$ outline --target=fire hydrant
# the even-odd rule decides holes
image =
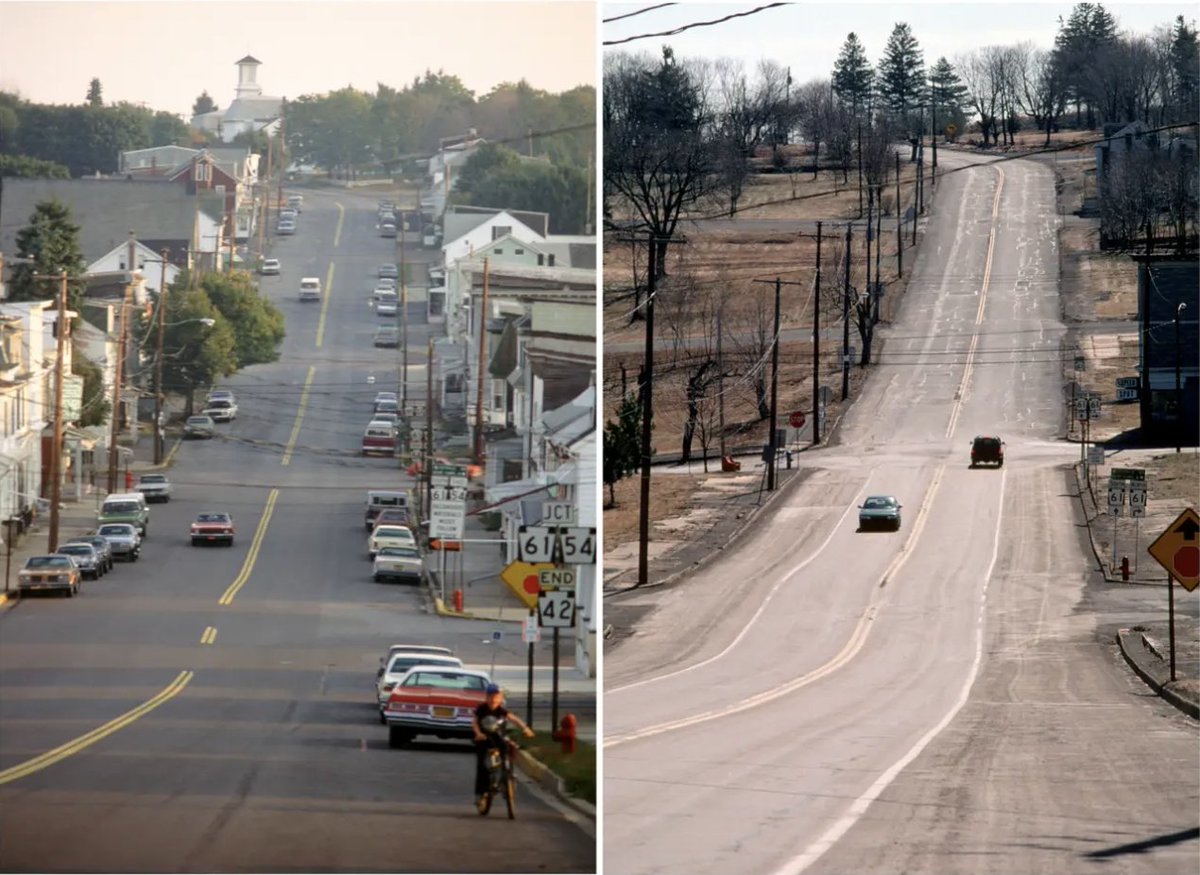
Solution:
[[[132,491],[133,485],[133,473],[127,470],[125,473],[125,486],[127,491]]]
[[[572,714],[568,713],[561,719],[559,729],[552,733],[553,739],[561,744],[563,753],[572,754],[576,752],[577,730],[577,718]]]
[[[1122,557],[1121,564],[1121,573],[1123,581],[1128,581],[1130,574],[1130,565],[1128,557]]]
[[[462,613],[464,609],[464,599],[463,592],[460,588],[453,591],[453,603],[455,612]]]

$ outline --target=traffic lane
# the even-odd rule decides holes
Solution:
[[[1001,874],[1015,869],[1060,874],[1118,869],[1131,873],[1192,873],[1196,858],[1196,809],[1200,780],[1196,773],[1196,724],[1158,702],[1128,670],[1106,634],[1103,648],[1095,646],[1101,633],[1087,602],[1108,598],[1113,589],[1091,578],[1085,532],[1065,495],[1073,487],[1070,472],[1047,470],[1017,478],[1006,506],[1007,523],[998,573],[988,593],[986,657],[967,703],[957,718],[881,795],[865,816],[809,871],[813,873],[863,871],[877,865],[879,847],[889,848],[889,868],[912,873],[944,873],[949,861],[965,859],[972,872]]]
[[[832,673],[779,690],[779,695],[758,706],[646,738],[605,747],[606,860],[623,872],[693,872],[703,859],[727,872],[767,872],[813,841],[951,709],[970,674],[985,574],[970,571],[988,565],[996,525],[981,508],[999,506],[999,493],[982,500],[949,481],[939,491],[926,524],[931,537],[918,545],[910,561],[894,571],[883,588],[876,582],[876,610],[857,647],[848,651]],[[748,677],[760,671],[761,661],[747,659],[742,666]],[[728,690],[713,689],[714,704],[722,702]],[[814,611],[814,626],[826,618]],[[788,639],[808,643],[804,634]],[[946,551],[945,542],[962,546]]]
[[[832,511],[838,514],[825,538],[813,549],[787,553],[789,561],[767,574],[773,594],[758,602],[759,611],[740,628],[736,645],[726,647],[721,658],[694,670],[610,694],[611,708],[606,718],[606,738],[620,738],[661,724],[733,706],[753,696],[765,694],[827,665],[854,638],[864,615],[878,599],[880,584],[905,554],[918,553],[926,546],[921,536],[920,511],[936,472],[926,468],[871,472],[859,494],[895,494],[901,499],[903,524],[899,532],[858,531],[857,499]],[[725,566],[712,571],[727,581],[734,578]],[[804,642],[802,647],[781,647],[779,642]],[[792,514],[775,514],[775,522],[785,522]]]
[[[354,871],[397,870],[397,839],[404,850],[402,866],[415,871],[527,871],[535,858],[554,871],[591,871],[594,861],[593,843],[577,828],[524,789],[519,790],[520,817],[493,840],[479,842],[480,823],[471,798],[474,759],[467,744],[419,744],[404,752],[387,749],[385,734],[375,741],[365,738],[357,720],[347,725],[342,712],[367,710],[356,703],[237,698],[226,685],[209,687],[199,677],[195,687],[144,722],[104,741],[102,750],[45,773],[6,808],[5,868],[128,871],[267,871],[285,869]],[[244,694],[255,680],[246,676],[215,679]],[[258,681],[267,696],[282,685],[275,674]],[[172,836],[170,844],[142,843],[141,834]]]

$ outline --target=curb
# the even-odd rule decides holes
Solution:
[[[500,617],[480,616],[468,611],[458,612],[448,608],[440,597],[432,596],[434,611],[438,616],[455,619],[474,620],[490,622],[513,623],[517,623],[518,621],[504,619]]]
[[[591,820],[596,821],[596,807],[590,803],[568,794],[563,780],[546,765],[525,751],[517,750],[517,762],[522,771],[532,780],[544,789],[552,793],[560,800]]]
[[[1181,696],[1164,683],[1160,682],[1141,667],[1125,648],[1125,636],[1135,634],[1129,629],[1119,629],[1116,636],[1118,646],[1126,662],[1143,681],[1162,698],[1188,716],[1195,720],[1200,720],[1200,704],[1191,701]],[[1156,650],[1147,643],[1147,639],[1142,635],[1143,645],[1148,647],[1157,654]]]

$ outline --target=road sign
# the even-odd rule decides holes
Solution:
[[[538,595],[541,589],[539,575],[542,570],[554,570],[554,565],[547,563],[534,564],[518,561],[509,563],[500,573],[500,578],[527,607],[536,607]]]
[[[467,476],[467,470],[466,466],[452,465],[436,463],[432,466],[432,474],[435,476],[445,476],[449,477],[460,476]]]
[[[525,644],[538,643],[540,640],[540,632],[539,619],[538,615],[531,615],[524,618],[523,633],[523,640]]]
[[[577,520],[575,505],[569,502],[542,502],[542,523],[549,525],[574,525]]]
[[[1081,421],[1087,421],[1089,418],[1089,410],[1088,399],[1085,397],[1079,397],[1075,399],[1076,413],[1076,417]]]
[[[540,626],[548,628],[572,628],[575,624],[575,597],[573,592],[550,592],[539,595],[538,604]]]
[[[431,489],[431,499],[435,502],[460,503],[465,502],[467,495],[467,489],[464,487],[434,486]]]
[[[429,538],[457,540],[463,538],[463,531],[465,512],[465,504],[461,501],[432,500],[430,511]]]
[[[1146,508],[1147,493],[1144,487],[1134,483],[1130,484],[1129,498],[1130,516],[1136,518],[1144,517]]]
[[[1114,484],[1110,481],[1110,486],[1108,490],[1108,515],[1118,517],[1123,516],[1123,509],[1125,498],[1125,489],[1119,484]]]
[[[1100,417],[1101,413],[1101,399],[1097,396],[1093,395],[1088,398],[1088,410],[1090,419],[1095,419]]]
[[[1135,376],[1133,377],[1124,377],[1116,378],[1116,387],[1119,389],[1137,389],[1140,385],[1140,377]]]
[[[1148,552],[1189,592],[1195,589],[1200,581],[1200,517],[1193,508],[1186,508],[1148,548]]]
[[[1115,480],[1145,482],[1145,469],[1113,468],[1110,473],[1111,479]]]
[[[562,554],[561,563],[571,565],[594,564],[596,560],[595,528],[572,527],[520,526],[518,542],[520,558],[527,562],[553,562],[557,544],[561,549]]]
[[[832,402],[834,393],[830,386],[821,386],[819,392],[819,399],[822,405]]]
[[[1103,465],[1105,456],[1103,446],[1093,446],[1088,447],[1087,464],[1097,466]]]
[[[1134,401],[1139,400],[1139,389],[1135,388],[1117,388],[1117,401]]]
[[[1074,359],[1074,371],[1085,371],[1085,358],[1082,356],[1076,356]]]
[[[576,573],[574,569],[555,568],[550,570],[543,570],[539,572],[539,582],[541,589],[545,591],[554,590],[573,590],[576,585]]]
[[[789,415],[789,424],[794,428],[798,429],[803,428],[806,422],[806,414],[802,411],[795,411]]]

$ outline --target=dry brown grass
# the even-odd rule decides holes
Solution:
[[[606,487],[604,499],[606,503],[603,513],[604,549],[608,551],[621,544],[636,540],[638,536],[640,513],[640,476],[636,474],[615,484],[617,503],[611,508],[607,506],[608,492]],[[651,525],[658,521],[678,516],[689,508],[703,478],[697,475],[675,474],[661,474],[653,478],[650,505],[650,517]]]

